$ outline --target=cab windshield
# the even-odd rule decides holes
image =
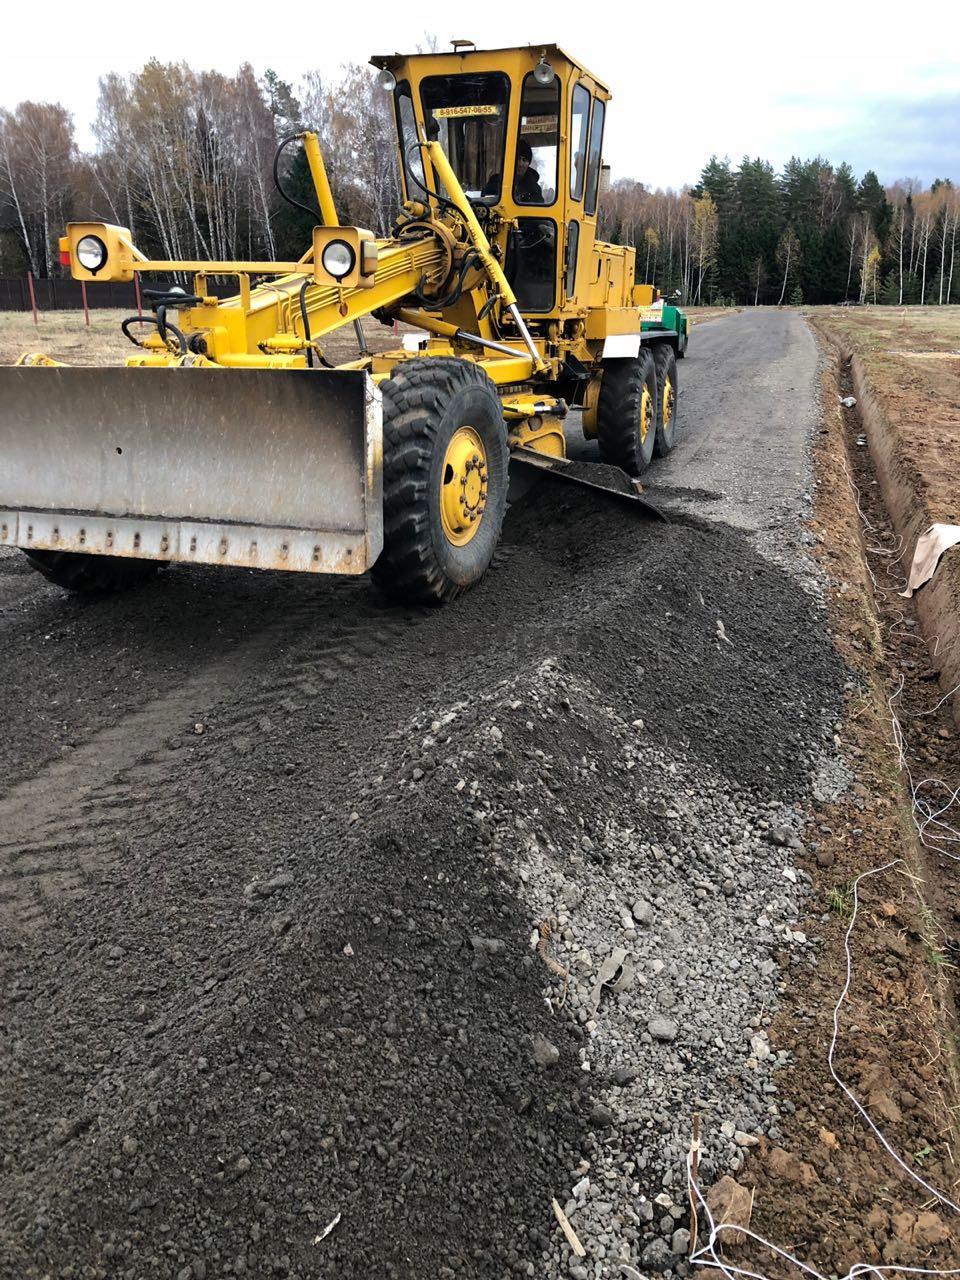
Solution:
[[[428,140],[438,140],[468,198],[475,199],[487,196],[499,197],[503,180],[503,165],[507,112],[509,103],[509,79],[499,72],[426,77],[420,87],[424,121]]]

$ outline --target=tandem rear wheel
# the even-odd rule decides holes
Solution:
[[[621,468],[636,478],[645,472],[653,458],[663,458],[672,451],[676,438],[678,397],[676,356],[671,344],[662,342],[642,347],[637,357],[608,360],[604,364],[597,409],[597,435],[602,459]]]
[[[657,386],[657,420],[653,453],[655,458],[663,458],[671,452],[676,442],[678,398],[677,358],[672,347],[666,343],[658,343],[653,349]]]
[[[372,571],[375,582],[391,597],[404,601],[437,604],[449,601],[480,580],[489,566],[498,543],[506,508],[508,481],[508,447],[500,400],[493,382],[483,370],[468,360],[422,357],[399,364],[381,386],[384,419],[383,472],[384,548]]]
[[[641,347],[638,357],[613,359],[604,362],[602,377],[597,405],[597,437],[603,461],[618,466],[631,476],[638,477],[647,469],[653,456],[657,421],[657,380],[654,359],[648,347]]]

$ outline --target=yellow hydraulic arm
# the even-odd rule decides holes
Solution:
[[[516,305],[516,297],[439,142],[423,144],[457,214],[451,219],[424,208],[392,239],[375,240],[369,232],[339,224],[316,134],[301,135],[325,226],[315,227],[311,247],[297,262],[197,261],[150,260],[134,247],[127,229],[96,223],[72,223],[61,245],[77,280],[129,280],[140,273],[194,273],[194,291],[179,306],[172,297],[166,304],[178,312],[178,328],[190,350],[171,349],[159,334],[152,334],[128,363],[134,365],[165,365],[188,356],[195,364],[209,362],[226,367],[298,368],[310,363],[322,336],[374,312],[397,314],[406,303],[403,318],[441,335],[516,359],[520,350],[483,334],[466,332],[410,307],[428,307],[431,296],[440,299],[469,252],[483,267],[476,286],[490,289],[511,317],[535,372],[546,367]],[[239,281],[239,293],[225,300],[207,295],[206,280],[213,275],[235,275]],[[96,268],[85,266],[77,249],[92,242],[103,247],[103,262]],[[276,277],[251,287],[251,275]],[[344,270],[327,270],[335,262]]]

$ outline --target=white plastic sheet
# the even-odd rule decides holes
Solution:
[[[932,577],[944,552],[960,542],[960,525],[939,523],[934,523],[919,536],[915,549],[906,590],[899,594],[905,598],[910,598],[915,591]]]

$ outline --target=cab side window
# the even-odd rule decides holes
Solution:
[[[556,76],[549,85],[540,85],[530,72],[524,79],[522,92],[519,131],[513,188],[513,199],[517,204],[552,205],[556,198],[559,150],[560,81]]]
[[[579,201],[583,196],[585,184],[588,129],[590,106],[590,94],[581,83],[574,87],[572,102],[572,112],[570,136],[570,197]]]
[[[605,113],[605,103],[595,98],[590,135],[587,163],[587,171],[585,213],[589,215],[595,214],[597,209],[601,164],[602,139]]]
[[[405,80],[397,86],[395,92],[395,103],[401,150],[401,159],[406,185],[408,199],[422,199],[424,176],[422,154],[416,145],[419,139],[416,124],[410,86]]]
[[[576,275],[579,239],[579,223],[575,220],[570,220],[567,229],[567,238],[564,271],[564,291],[567,298],[574,297],[576,290]]]

